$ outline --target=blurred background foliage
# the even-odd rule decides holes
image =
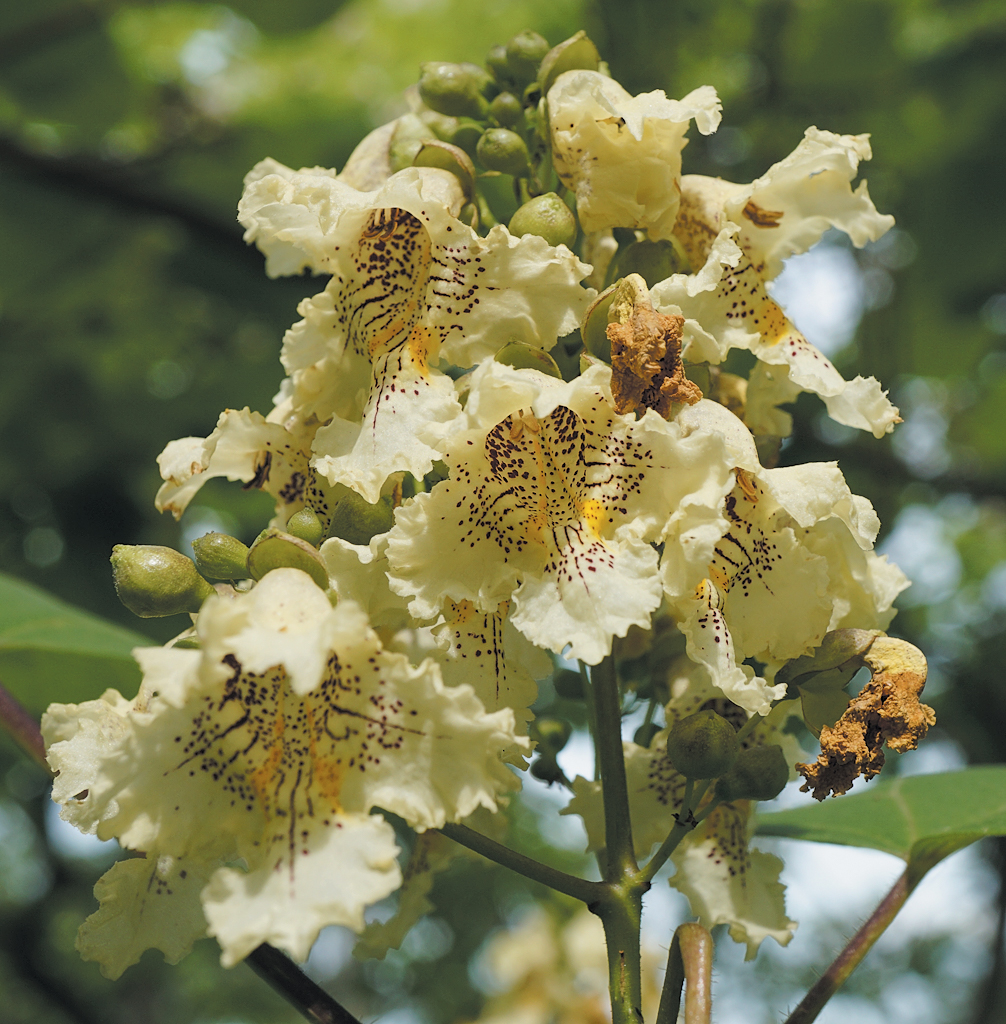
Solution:
[[[481,60],[490,46],[529,26],[555,43],[584,26],[630,92],[661,88],[678,97],[700,84],[714,84],[725,103],[723,128],[687,146],[684,170],[747,181],[790,152],[809,123],[838,132],[872,132],[875,159],[863,168],[878,208],[897,217],[896,233],[858,253],[829,238],[780,296],[846,375],[874,374],[890,387],[906,422],[880,443],[831,424],[814,397],[802,395],[783,462],[839,459],[853,489],[873,500],[885,525],[886,548],[914,579],[894,628],[924,649],[933,667],[929,688],[945,746],[971,762],[1006,761],[1006,691],[999,662],[1006,640],[1006,120],[1006,7],[1001,0],[514,0],[235,0],[227,5],[106,0],[39,0],[0,6],[0,437],[0,569],[160,641],[177,631],[177,623],[133,620],[114,599],[107,558],[114,542],[181,544],[213,527],[252,539],[268,509],[235,486],[207,486],[180,525],[153,511],[157,454],[172,437],[207,434],[225,406],[266,409],[282,374],[276,356],[299,299],[320,287],[308,278],[266,282],[259,254],[245,247],[233,216],[243,174],[265,155],[291,165],[340,166],[364,132],[404,110],[400,91],[415,81],[422,59]],[[175,969],[153,952],[114,986],[72,952],[72,935],[92,905],[89,888],[111,854],[84,855],[55,841],[40,775],[5,740],[0,747],[0,1016],[8,1022],[287,1021],[295,1017],[243,967],[222,973],[211,942]],[[384,962],[347,963],[344,939],[329,936],[313,970],[358,1012],[437,1022],[477,1017],[482,997],[467,958],[489,931],[540,894],[512,876],[464,861],[436,883],[437,915]],[[1002,890],[985,979],[952,996],[926,1020],[1006,1021]],[[923,943],[894,969],[939,978],[941,958]],[[516,827],[529,851],[540,842],[532,812],[515,809]],[[67,675],[63,699],[84,699],[97,691]],[[880,1000],[876,971],[860,983],[862,999]],[[1006,858],[992,847],[986,854],[1002,876]]]

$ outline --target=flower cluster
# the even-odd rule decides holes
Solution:
[[[905,576],[872,550],[880,524],[868,500],[852,494],[836,464],[774,465],[792,419],[779,407],[812,390],[838,422],[884,435],[899,418],[875,379],[846,380],[793,326],[765,288],[790,255],[804,251],[834,226],[860,247],[891,227],[855,178],[869,141],[810,128],[795,151],[748,185],[680,173],[690,123],[705,135],[717,129],[721,107],[710,86],[673,101],[659,91],[633,97],[611,78],[582,33],[552,49],[530,32],[491,54],[487,66],[426,64],[409,112],[365,138],[342,172],[262,161],[247,176],[238,216],[271,277],[308,272],[328,279],[282,340],[283,380],[271,411],[225,410],[210,435],[171,441],[161,456],[157,507],[179,517],[205,482],[219,476],[269,493],[276,515],[250,550],[233,538],[206,538],[194,565],[215,587],[191,590],[164,611],[192,610],[194,625],[165,647],[137,650],[144,683],[131,702],[113,691],[79,706],[52,706],[44,725],[64,818],[145,856],[118,862],[96,887],[101,908],[83,925],[78,947],[113,977],[153,946],[175,961],[205,932],[217,938],[229,965],[267,941],[304,960],[320,928],[332,922],[363,930],[365,907],[403,885],[391,812],[420,834],[404,878],[399,919],[365,934],[362,946],[380,953],[428,907],[429,877],[459,849],[431,830],[465,819],[485,833],[527,766],[532,703],[561,656],[588,666],[645,662],[651,729],[624,748],[636,852],[643,857],[674,828],[687,782],[666,751],[669,728],[708,708],[745,733],[741,749],[778,746],[790,768],[802,757],[785,726],[803,707],[776,674],[839,629],[885,630]],[[705,924],[727,923],[752,956],[766,935],[787,943],[796,925],[785,916],[777,859],[748,847],[752,801],[723,798],[675,852],[673,881]],[[584,816],[592,849],[605,845],[600,783],[576,778],[568,811]],[[167,577],[133,571],[119,594],[168,587]],[[754,355],[746,378],[723,368],[734,348]]]

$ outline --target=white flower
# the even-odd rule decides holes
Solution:
[[[828,359],[804,338],[770,296],[764,284],[778,275],[786,258],[815,244],[830,226],[844,231],[858,248],[880,237],[894,224],[893,217],[877,213],[863,181],[854,192],[850,186],[860,161],[871,158],[868,136],[845,136],[810,128],[796,150],[751,184],[741,185],[696,175],[682,177],[681,210],[674,231],[686,250],[695,274],[676,274],[652,288],[653,304],[663,311],[680,311],[686,318],[685,355],[693,361],[722,362],[730,348],[749,348],[762,362],[786,368],[792,385],[821,395],[832,419],[882,437],[900,418],[875,379],[859,377],[847,383]]]
[[[456,218],[463,197],[456,179],[446,171],[412,167],[392,175],[374,192],[362,192],[318,169],[296,172],[266,160],[249,175],[238,212],[249,239],[267,254],[267,270],[271,275],[297,273],[304,267],[334,276],[325,291],[300,304],[303,319],[286,334],[282,358],[290,380],[282,394],[293,419],[314,429],[314,466],[332,483],[345,483],[374,503],[388,474],[404,469],[421,479],[430,469],[449,424],[460,412],[452,379],[435,368],[440,358],[467,368],[515,339],[546,349],[576,328],[591,293],[578,284],[591,271],[564,246],[552,247],[536,234],[515,238],[499,225],[484,239]]]
[[[331,922],[362,929],[364,907],[393,891],[401,881],[393,830],[382,817],[368,813],[376,806],[392,811],[420,830],[463,818],[480,806],[495,810],[498,795],[518,785],[498,754],[516,743],[511,710],[487,714],[469,687],[445,687],[432,660],[414,668],[403,655],[385,652],[360,608],[348,600],[334,608],[306,574],[294,569],[274,569],[248,594],[207,600],[196,623],[201,650],[137,649],[145,681],[133,704],[111,695],[79,707],[54,705],[43,724],[52,765],[67,779],[54,794],[69,821],[154,857],[186,858],[204,864],[210,879],[200,894],[210,933],[220,941],[226,966],[237,962],[263,941],[276,944],[303,961],[320,929]],[[242,857],[248,870],[218,865]]]
[[[869,501],[851,493],[835,463],[819,463],[753,472],[739,467],[736,485],[722,506],[722,518],[689,536],[667,532],[661,573],[671,606],[687,639],[690,658],[708,667],[714,681],[730,699],[752,712],[767,713],[770,701],[781,696],[784,686],[770,687],[741,662],[751,657],[772,664],[801,656],[817,646],[829,630],[842,626],[884,629],[893,617],[892,599],[908,584],[901,572],[871,551],[880,525]]]
[[[655,550],[651,547],[672,513],[696,503],[717,504],[729,486],[729,466],[720,437],[665,421],[650,410],[642,419],[614,414],[610,392],[610,368],[596,366],[568,385],[532,370],[517,370],[489,360],[475,370],[461,428],[452,436],[444,456],[452,475],[398,510],[388,546],[392,589],[411,599],[410,610],[417,619],[434,619],[447,601],[469,601],[482,612],[494,612],[502,602],[514,599],[513,625],[535,644],[559,653],[571,644],[570,656],[595,665],[611,650],[612,636],[624,636],[631,624],[646,626],[661,599]]]
[[[559,75],[547,96],[555,170],[564,184],[576,193],[578,215],[584,232],[590,233],[616,227],[644,229],[652,239],[670,238],[677,214],[680,189],[681,152],[687,142],[685,136],[692,118],[703,135],[715,131],[720,119],[720,103],[712,86],[701,86],[679,101],[670,100],[659,90],[632,97],[617,81],[593,71],[577,70]]]

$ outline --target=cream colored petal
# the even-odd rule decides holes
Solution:
[[[388,579],[387,534],[381,534],[374,537],[368,546],[355,545],[339,538],[330,538],[321,545],[319,551],[328,571],[332,588],[340,601],[353,601],[365,611],[372,627],[394,630],[406,628],[411,620],[407,610],[407,601],[390,590]]]
[[[190,952],[194,941],[206,935],[206,923],[199,896],[217,864],[194,858],[153,857],[118,860],[94,885],[94,896],[99,902],[99,909],[88,917],[80,927],[75,945],[83,960],[97,961],[103,976],[112,980],[118,979],[128,967],[138,962],[145,951],[152,948],[160,950],[168,964],[176,964]]]
[[[303,506],[309,476],[308,453],[299,447],[293,436],[280,425],[269,422],[260,413],[244,410],[227,410],[221,414],[214,432],[197,446],[197,438],[186,438],[169,444],[158,460],[165,482],[158,491],[155,502],[158,511],[171,511],[177,520],[207,479],[222,477],[262,489],[275,497],[279,508]],[[197,447],[202,451],[196,459]]]
[[[305,961],[320,930],[330,924],[344,925],[360,932],[364,925],[364,907],[389,895],[401,884],[394,830],[380,815],[336,814],[323,821],[300,814],[296,831],[269,830],[259,857],[248,872],[229,867],[218,869],[203,893],[203,906],[210,933],[220,942],[223,966],[233,966],[264,942],[287,952],[295,961]]]
[[[661,90],[632,97],[617,82],[595,71],[568,71],[557,78],[547,97],[555,169],[563,183],[576,193],[578,217],[586,233],[617,227],[645,229],[651,238],[670,238],[677,212],[682,151],[690,121],[694,119],[703,135],[714,131],[719,122],[720,105],[713,88],[706,86],[695,90],[680,101],[668,100]]]
[[[721,806],[684,840],[672,856],[677,869],[669,883],[687,897],[692,913],[709,929],[721,924],[728,925],[730,938],[747,946],[746,959],[753,959],[765,938],[771,937],[785,947],[791,939],[798,925],[786,917],[784,897],[785,887],[777,880],[783,865],[781,859],[748,846],[750,807],[745,801]]]

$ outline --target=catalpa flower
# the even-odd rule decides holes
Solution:
[[[681,178],[681,207],[674,232],[687,252],[695,274],[676,274],[652,288],[654,306],[686,316],[685,356],[692,361],[722,362],[731,348],[747,348],[765,363],[786,368],[793,386],[821,395],[832,419],[883,437],[900,419],[874,377],[845,381],[830,361],[794,327],[765,286],[780,273],[785,258],[810,249],[830,226],[845,232],[858,248],[879,238],[895,223],[893,217],[879,214],[871,201],[865,180],[853,191],[850,185],[861,161],[872,157],[867,135],[847,136],[809,128],[796,150],[757,180],[745,186],[693,174]]]
[[[498,225],[483,239],[456,217],[464,197],[456,177],[434,168],[408,168],[389,177],[375,192],[361,192],[318,169],[297,172],[266,160],[249,173],[238,213],[247,235],[267,254],[267,271],[273,276],[298,272],[305,267],[334,276],[325,291],[300,304],[302,319],[285,337],[282,359],[290,378],[280,396],[291,419],[284,421],[296,434],[295,421],[313,429],[313,464],[332,484],[343,483],[375,503],[389,474],[407,470],[420,479],[429,472],[448,427],[461,412],[452,379],[437,368],[440,359],[467,368],[513,340],[546,349],[575,329],[591,293],[578,284],[591,270],[564,246],[552,247],[536,234],[517,238]]]
[[[693,118],[701,134],[711,134],[719,124],[721,106],[713,87],[701,86],[679,101],[668,99],[660,89],[632,97],[616,80],[594,71],[576,70],[559,75],[547,96],[554,166],[562,182],[576,194],[577,212],[583,231],[590,233],[616,227],[644,229],[652,239],[670,238],[678,211],[681,170],[681,153],[687,141],[685,135]]]
[[[751,959],[764,939],[771,936],[782,945],[788,944],[797,925],[785,916],[784,887],[777,880],[783,863],[777,858],[749,846],[751,802],[738,800],[721,806],[682,840],[672,857],[677,869],[669,883],[687,896],[692,911],[707,928],[728,923],[733,940],[747,944],[747,959]],[[672,697],[665,709],[666,728],[655,734],[648,748],[629,742],[623,743],[633,841],[637,858],[644,858],[670,834],[681,808],[686,780],[678,773],[666,752],[667,734],[677,720],[710,707],[740,729],[750,714],[724,698],[703,667],[683,658],[672,665],[667,678]],[[742,749],[770,744],[780,745],[790,767],[805,755],[794,739],[784,731],[791,716],[800,714],[798,701],[783,701],[741,741]],[[573,782],[574,797],[561,813],[581,815],[588,835],[588,852],[605,848],[605,825],[601,783],[578,777]]]
[[[410,600],[411,615],[421,620],[435,619],[447,602],[470,602],[478,611],[494,613],[502,602],[513,600],[512,624],[535,645],[558,652],[571,645],[569,656],[594,665],[610,652],[612,636],[623,636],[631,625],[646,626],[661,599],[656,550],[651,546],[672,516],[682,514],[692,505],[716,506],[729,486],[730,470],[721,438],[692,419],[686,428],[648,411],[642,419],[614,413],[610,390],[610,367],[594,366],[569,384],[533,370],[515,369],[490,360],[474,371],[463,419],[444,450],[451,477],[399,508],[388,546],[391,587]]]
[[[667,531],[661,569],[670,606],[687,640],[689,657],[708,668],[716,685],[734,702],[752,712],[767,713],[771,701],[780,697],[785,688],[768,686],[744,661],[750,657],[772,664],[798,657],[818,646],[827,631],[843,626],[884,629],[895,614],[891,603],[908,582],[898,568],[871,550],[881,524],[868,500],[852,494],[835,463],[813,463],[777,469],[761,469],[749,435],[746,453],[736,433],[731,448],[737,482],[722,504],[720,518],[702,523],[702,529],[683,532],[673,527]]]
[[[499,759],[500,750],[518,743],[509,709],[487,714],[469,687],[445,687],[434,661],[413,667],[403,655],[385,651],[360,608],[349,600],[334,607],[304,572],[277,568],[247,594],[210,598],[196,621],[201,649],[152,648],[135,651],[145,675],[139,698],[130,704],[114,693],[80,706],[52,705],[44,723],[51,765],[60,773],[53,795],[66,819],[102,838],[117,837],[124,847],[145,852],[169,890],[176,863],[209,877],[198,893],[209,932],[221,944],[225,966],[236,963],[262,942],[271,942],[303,961],[320,929],[333,922],[362,930],[364,907],[394,891],[401,880],[393,829],[373,808],[389,809],[420,831],[468,816],[479,806],[495,811],[497,797],[518,784]],[[141,869],[116,868],[104,887],[143,895]],[[136,915],[135,901],[117,895],[112,909],[103,907],[91,931],[114,913],[127,921]],[[135,927],[136,945],[116,953],[108,968],[140,954],[149,935]],[[191,921],[192,883],[176,890]]]

